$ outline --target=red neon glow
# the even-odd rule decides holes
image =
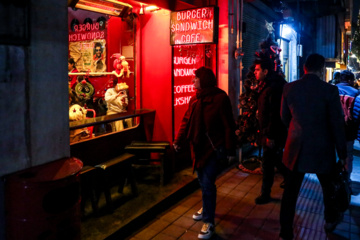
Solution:
[[[173,91],[174,107],[174,127],[175,125],[174,133],[176,137],[178,128],[186,110],[191,97],[195,95],[195,89],[192,80],[195,75],[195,70],[203,66],[209,67],[213,69],[214,73],[216,73],[216,44],[194,44],[192,45],[179,45],[173,47],[173,71],[174,87]]]
[[[69,42],[84,41],[88,40],[101,39],[105,39],[105,31],[95,31],[93,32],[75,33],[69,33]]]
[[[170,33],[171,45],[183,44],[202,43],[210,43],[214,42],[214,25],[215,15],[214,17],[215,7],[206,7],[202,8],[182,11],[176,12],[172,12],[171,15],[170,27],[171,29]]]
[[[98,22],[92,24],[88,23],[84,24],[74,25],[74,28],[75,32],[88,31],[90,31],[99,30],[99,26],[100,26]]]

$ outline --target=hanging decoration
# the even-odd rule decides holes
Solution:
[[[89,100],[90,100],[94,93],[94,88],[92,84],[86,79],[87,80],[83,80],[75,86],[75,91],[76,95],[81,102],[85,102]]]
[[[245,145],[243,144],[249,143],[252,145],[256,146],[256,142],[258,133],[258,123],[256,115],[257,112],[258,84],[253,72],[254,71],[249,71],[247,78],[244,83],[244,89],[245,89],[244,93],[239,96],[239,104],[238,106],[242,113],[238,116],[237,123],[237,129],[236,133],[239,147]],[[253,67],[249,68],[252,69]]]

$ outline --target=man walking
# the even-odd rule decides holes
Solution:
[[[295,213],[296,203],[299,192],[305,173],[316,173],[322,188],[325,208],[324,213],[326,222],[324,227],[327,232],[333,231],[338,223],[341,221],[341,215],[337,210],[331,199],[331,196],[333,188],[331,184],[332,174],[336,164],[336,157],[335,148],[341,161],[345,161],[346,155],[346,143],[344,125],[344,121],[337,87],[327,83],[322,79],[325,63],[324,57],[318,54],[311,54],[307,59],[304,66],[305,75],[299,80],[290,83],[284,86],[281,110],[281,116],[282,120],[288,128],[288,134],[284,151],[283,161],[286,167],[291,170],[286,183],[282,199],[280,213],[280,226],[281,224],[280,237],[283,239],[293,239],[293,222]]]

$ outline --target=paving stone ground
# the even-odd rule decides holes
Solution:
[[[252,240],[273,240],[278,238],[280,228],[279,221],[280,204],[283,191],[279,186],[282,181],[281,175],[276,175],[271,195],[273,199],[271,203],[263,205],[256,205],[253,200],[260,194],[262,175],[256,175],[243,172],[234,167],[223,173],[216,182],[218,192],[215,225],[216,234],[211,239]],[[327,235],[324,231],[323,205],[322,190],[315,174],[306,174],[297,203],[295,222],[295,240],[314,240],[321,239],[338,240],[342,239],[360,240],[360,144],[355,143],[354,169],[352,175],[353,194],[350,208],[345,213],[343,221],[339,224],[333,233]],[[202,225],[201,221],[197,222],[192,219],[192,214],[201,207],[201,191],[197,190],[157,216],[144,227],[135,232],[129,239],[134,240],[171,240],[178,239],[189,240],[196,239]]]

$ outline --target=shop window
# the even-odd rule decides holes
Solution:
[[[203,66],[205,66],[212,69],[216,75],[216,55],[217,57],[216,48],[216,44],[193,44],[191,45],[179,45],[173,46],[173,59],[174,69],[173,73],[174,85],[174,98],[174,136],[176,136],[182,119],[188,107],[189,102],[191,97],[195,94],[195,90],[193,86],[192,80],[195,76],[195,70]]]
[[[98,118],[105,115],[122,114],[136,110],[135,105],[135,61],[134,55],[135,41],[132,13],[123,18],[111,16],[105,14],[78,9],[68,8],[69,64],[69,110],[70,108],[69,117],[70,121],[75,121],[80,120],[80,115],[84,118]],[[126,119],[109,123],[91,129],[90,128],[92,137],[123,130],[135,126],[134,119]],[[80,108],[87,114],[75,114]],[[90,132],[83,132],[85,139]]]

